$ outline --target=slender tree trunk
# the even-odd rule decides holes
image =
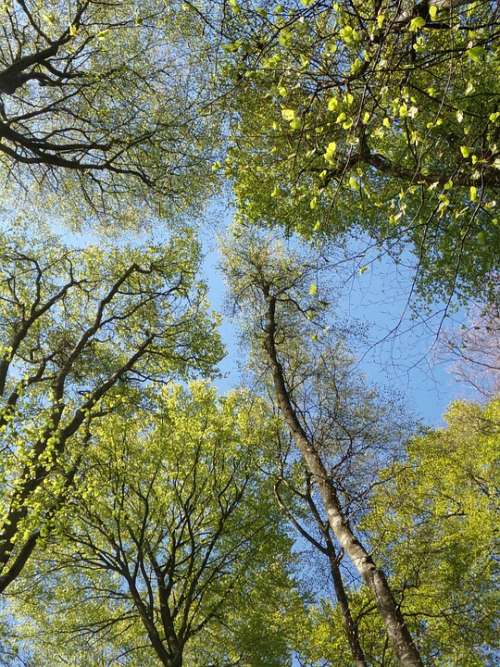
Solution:
[[[275,494],[279,504],[299,533],[321,553],[328,558],[331,573],[334,585],[335,595],[340,607],[346,635],[353,658],[355,667],[368,667],[361,644],[359,640],[358,627],[352,616],[349,605],[349,600],[344,585],[339,565],[339,561],[330,532],[329,524],[324,522],[308,488],[306,495],[300,494],[308,503],[315,520],[326,541],[326,546],[317,541],[295,518],[282,500],[275,484]]]
[[[350,558],[359,573],[373,594],[380,614],[384,622],[389,639],[400,664],[404,667],[423,667],[422,661],[383,572],[377,568],[371,556],[355,536],[343,513],[336,490],[329,478],[328,473],[318,452],[310,441],[295,412],[285,383],[283,370],[278,358],[275,343],[276,324],[275,319],[276,299],[267,295],[268,299],[266,334],[264,345],[271,365],[273,381],[278,403],[296,444],[303,457],[307,467],[318,486],[327,513],[329,524],[341,547]]]
[[[360,643],[357,625],[352,617],[347,596],[343,582],[339,566],[335,552],[330,552],[328,555],[335,592],[341,610],[346,634],[354,662],[355,667],[369,667],[365,658],[363,650]]]
[[[345,588],[340,569],[340,559],[336,551],[335,546],[330,531],[329,523],[325,523],[320,513],[312,496],[310,489],[307,490],[306,498],[315,520],[325,539],[326,545],[324,552],[328,559],[336,596],[341,611],[346,634],[353,658],[355,667],[369,667],[360,642],[357,623],[354,620],[351,613],[348,596]]]

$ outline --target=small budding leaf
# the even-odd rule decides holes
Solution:
[[[477,200],[477,189],[475,186],[471,186],[470,189],[470,200],[473,202]]]
[[[317,283],[314,282],[313,284],[312,282],[309,288],[309,295],[314,296],[317,294],[318,290],[318,288]]]
[[[282,109],[281,113],[284,120],[285,120],[290,122],[296,119],[296,111],[292,109]]]
[[[461,153],[464,158],[467,158],[470,154],[470,150],[469,148],[465,146],[461,146],[460,149]]]
[[[326,150],[324,154],[324,157],[327,162],[333,162],[334,155],[336,151],[336,146],[337,148],[336,142],[330,142],[328,145]]]
[[[359,190],[360,187],[358,182],[354,176],[350,176],[349,180],[348,182],[351,189],[355,190]]]
[[[328,102],[328,110],[331,111],[335,111],[338,107],[338,101],[336,97],[331,97]]]
[[[479,46],[475,46],[467,51],[467,56],[468,54],[469,59],[476,63],[480,63],[481,61],[482,56],[486,53],[483,47]]]
[[[426,20],[422,17],[416,17],[411,20],[410,24],[409,29],[412,32],[416,32],[418,31],[425,26],[426,22]]]

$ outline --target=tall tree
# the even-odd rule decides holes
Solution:
[[[199,249],[191,233],[180,234],[159,247],[109,249],[90,246],[83,250],[66,247],[54,237],[38,239],[18,237],[11,231],[0,236],[0,444],[2,455],[0,465],[0,490],[2,498],[2,513],[0,519],[0,591],[4,591],[20,573],[41,535],[51,528],[91,440],[93,422],[120,403],[137,383],[166,380],[174,376],[187,376],[193,371],[209,372],[221,356],[221,348],[213,318],[207,311],[204,286],[194,281]]]
[[[277,225],[311,239],[334,238],[365,233],[397,259],[408,246],[413,249],[418,267],[416,283],[425,299],[459,292],[493,298],[495,268],[498,264],[500,240],[496,210],[500,185],[499,168],[498,5],[487,0],[479,2],[374,0],[259,2],[240,0],[226,26],[234,39],[227,45],[230,77],[237,85],[231,150],[225,167],[234,180],[239,208],[249,220],[261,225]]]
[[[95,661],[106,655],[106,664],[121,664],[121,656],[132,664],[162,664],[168,667],[220,665],[284,666],[289,663],[288,646],[272,619],[279,613],[291,612],[300,600],[287,573],[291,562],[290,541],[274,502],[268,469],[275,424],[265,404],[246,392],[238,391],[219,399],[214,389],[203,383],[192,383],[189,390],[176,386],[147,401],[145,409],[118,412],[95,425],[86,465],[77,475],[76,487],[55,535],[37,561],[36,583],[27,586],[26,603],[17,608],[16,616],[32,612],[36,632],[31,643],[36,664],[45,664],[49,654],[53,664],[73,663],[73,655],[89,651]],[[258,636],[248,630],[256,613],[261,623]]]
[[[364,521],[374,549],[386,563],[396,588],[401,591],[402,609],[410,625],[419,636],[423,652],[434,665],[465,664],[480,667],[496,664],[496,549],[495,544],[498,478],[499,400],[495,398],[483,407],[473,403],[457,402],[451,405],[445,417],[446,427],[429,431],[409,442],[406,460],[389,467],[382,473],[383,484],[379,485],[372,502],[372,510]]]
[[[409,667],[422,666],[422,661],[384,573],[377,565],[369,549],[360,542],[360,537],[352,528],[356,515],[353,510],[347,515],[343,500],[350,497],[342,487],[342,465],[350,466],[358,457],[359,479],[363,473],[363,455],[369,456],[369,465],[364,468],[365,474],[373,474],[375,455],[380,442],[369,436],[366,440],[362,437],[360,449],[351,460],[349,450],[356,445],[343,435],[341,426],[331,432],[325,428],[335,415],[334,407],[324,422],[320,417],[317,432],[315,427],[315,416],[302,401],[301,389],[310,378],[318,378],[322,360],[315,364],[316,354],[308,352],[308,338],[317,336],[317,330],[307,325],[319,314],[316,283],[312,281],[318,270],[317,264],[285,251],[279,244],[250,235],[241,234],[240,239],[227,252],[226,267],[236,303],[245,311],[256,347],[261,347],[265,366],[271,380],[275,396],[284,420],[322,499],[332,532],[374,597],[393,649],[401,665]],[[345,446],[346,457],[341,456],[339,468],[329,466],[327,452],[329,445],[341,453]],[[353,421],[357,422],[361,435],[373,416],[369,411],[352,414]],[[320,386],[320,398],[336,387],[334,381],[329,385]],[[335,348],[326,353],[334,358]]]
[[[149,192],[149,200],[172,212],[182,211],[208,189],[211,179],[211,152],[217,140],[215,114],[209,106],[214,94],[211,78],[210,44],[204,33],[205,25],[198,15],[181,2],[154,0],[139,3],[127,1],[118,3],[83,0],[60,1],[15,0],[1,5],[2,43],[0,50],[0,153],[2,170],[9,180],[31,190],[52,186],[58,197],[58,214],[66,208],[70,216],[76,209],[80,215],[86,205],[95,212],[111,213],[117,205],[124,216],[124,198],[144,204],[145,194]]]

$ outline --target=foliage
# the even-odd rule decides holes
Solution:
[[[434,665],[465,664],[473,666],[493,665],[497,662],[491,651],[495,648],[496,622],[495,562],[496,490],[498,482],[497,446],[500,403],[496,398],[484,407],[471,403],[459,402],[452,404],[446,415],[447,427],[427,432],[409,443],[407,459],[388,468],[381,477],[386,482],[379,487],[374,499],[371,512],[364,526],[371,534],[373,548],[386,562],[402,601],[404,614],[418,635],[423,651]]]
[[[143,664],[188,665],[229,664],[277,666],[289,664],[284,618],[301,602],[289,576],[291,543],[274,504],[269,478],[269,442],[276,427],[264,404],[245,392],[237,391],[220,400],[213,388],[203,383],[191,383],[189,391],[176,385],[150,400],[146,409],[112,415],[96,423],[86,457],[87,465],[75,479],[76,490],[60,518],[57,534],[36,562],[35,579],[18,599],[17,618],[31,614],[33,664],[66,664]],[[29,634],[29,625],[21,630]]]
[[[148,1],[111,3],[103,1],[75,0],[69,1],[12,0],[0,4],[0,18],[3,28],[2,46],[0,52],[0,154],[2,170],[11,185],[18,184],[35,192],[41,189],[45,196],[53,189],[58,214],[67,214],[73,224],[80,225],[86,213],[115,213],[123,224],[128,203],[135,202],[143,209],[147,194],[156,214],[160,205],[164,213],[175,214],[193,206],[206,191],[213,179],[210,167],[212,152],[217,142],[217,118],[215,112],[208,113],[208,106],[214,94],[211,78],[210,45],[204,35],[204,23],[181,2]]]
[[[199,249],[191,233],[179,234],[163,245],[149,248],[110,248],[90,246],[82,250],[67,247],[55,238],[28,239],[12,232],[0,236],[0,327],[2,343],[0,361],[0,444],[1,448],[0,481],[2,504],[0,543],[1,591],[17,576],[32,552],[37,540],[50,529],[92,438],[92,422],[129,399],[134,385],[188,376],[195,371],[209,373],[222,354],[217,332],[211,333],[216,320],[207,311],[205,287],[194,281]]]
[[[418,3],[389,0],[322,2],[255,2],[242,0],[229,23],[228,75],[237,85],[231,148],[225,172],[233,178],[240,214],[258,225],[279,225],[312,241],[366,233],[398,260],[409,243],[419,264],[415,280],[425,301],[457,292],[491,299],[500,246],[499,221],[495,211],[500,184],[497,3],[436,1]]]

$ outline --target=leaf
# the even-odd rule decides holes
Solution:
[[[477,187],[473,186],[471,186],[470,189],[470,199],[472,202],[476,201],[477,197]]]
[[[335,111],[338,107],[338,101],[336,97],[331,97],[328,102],[328,110],[331,111]]]
[[[466,158],[470,155],[470,150],[468,147],[464,146],[460,146],[460,150],[463,157]]]
[[[314,210],[316,207],[317,209],[317,201],[318,203],[317,197],[313,197],[311,200],[309,205],[311,210]]]
[[[355,190],[359,190],[360,188],[360,186],[358,182],[354,176],[350,176],[348,183],[351,189]]]
[[[361,275],[368,271],[368,265],[364,265],[359,268],[359,274]]]
[[[483,47],[479,46],[475,46],[467,51],[467,55],[469,59],[476,63],[480,63],[482,58],[486,53],[485,49]]]
[[[409,31],[412,32],[416,32],[418,31],[425,26],[426,22],[424,18],[419,16],[412,19],[409,26]]]
[[[309,291],[309,295],[314,296],[317,294],[318,290],[318,288],[317,283],[314,282],[310,284]]]
[[[333,162],[333,157],[336,151],[337,146],[335,141],[331,141],[328,145],[324,155],[325,160],[329,162]]]
[[[432,21],[435,21],[437,16],[438,10],[437,6],[433,5],[430,5],[428,10],[429,14],[430,17]]]
[[[286,109],[282,109],[281,113],[284,120],[291,122],[292,121],[296,118],[296,111],[292,109],[288,109],[284,108]]]

